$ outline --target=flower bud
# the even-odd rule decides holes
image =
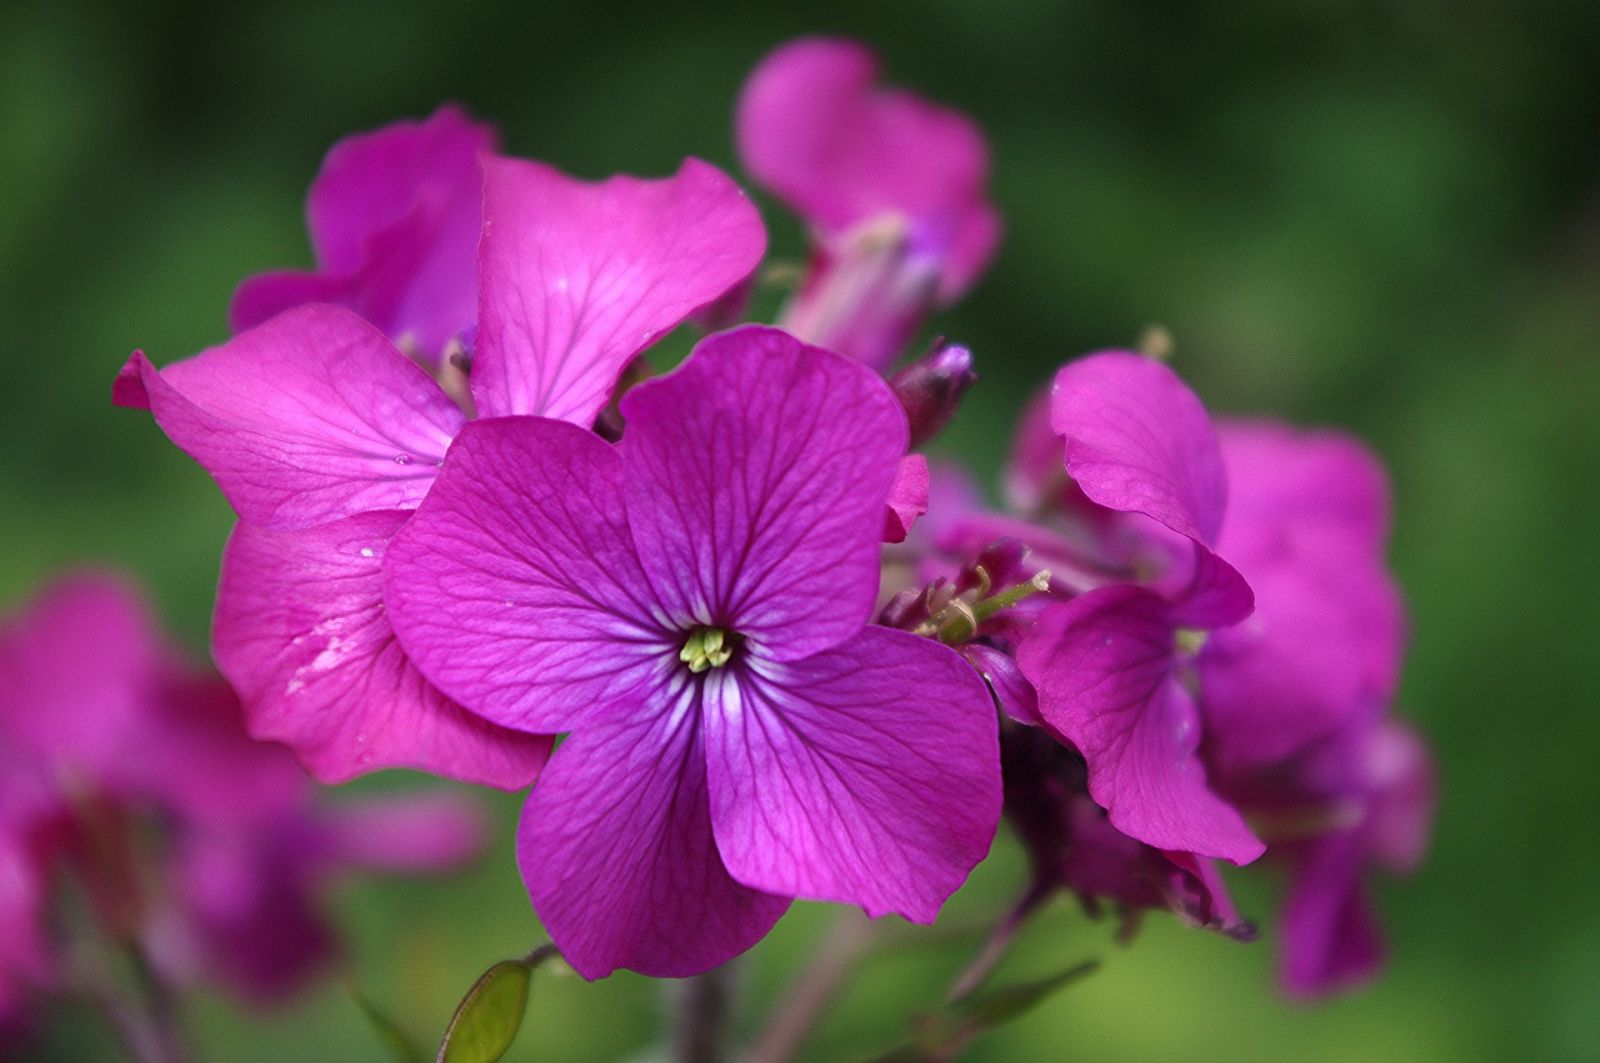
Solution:
[[[906,411],[910,427],[910,448],[918,448],[938,434],[957,410],[965,393],[977,379],[970,351],[965,347],[947,344],[940,339],[929,353],[894,376],[889,383]]]

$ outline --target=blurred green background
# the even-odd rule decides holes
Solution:
[[[1394,968],[1375,989],[1310,1010],[1273,995],[1270,942],[1243,947],[1154,919],[1131,949],[1063,902],[1052,908],[1005,969],[1021,977],[1101,956],[1103,971],[974,1049],[971,1059],[1592,1059],[1600,1049],[1600,876],[1595,843],[1600,556],[1592,547],[1600,508],[1600,4],[1268,0],[1227,6],[1018,0],[960,3],[659,4],[636,8],[544,2],[224,5],[11,3],[0,10],[0,557],[0,600],[11,606],[58,568],[93,557],[139,572],[178,632],[199,651],[229,512],[208,479],[141,415],[110,408],[111,376],[136,345],[164,364],[222,338],[229,291],[247,273],[309,261],[300,203],[324,150],[339,136],[456,100],[500,125],[507,148],[595,178],[616,170],[664,174],[689,152],[733,168],[729,113],[744,72],[776,42],[815,29],[858,35],[882,50],[891,78],[972,112],[993,139],[995,195],[1009,224],[1002,255],[982,286],[937,326],[973,346],[985,378],[944,444],[993,478],[1019,401],[1067,356],[1128,342],[1155,320],[1177,337],[1177,364],[1214,407],[1347,426],[1373,442],[1392,468],[1398,502],[1394,560],[1410,598],[1414,632],[1401,706],[1434,738],[1442,767],[1442,810],[1432,857],[1417,879],[1384,888]],[[349,974],[423,1040],[436,1038],[455,1000],[487,962],[538,940],[505,837],[476,874],[454,881],[357,886],[336,896],[350,927]],[[645,1050],[664,1015],[659,985],[625,975],[594,986],[541,974],[515,1059],[614,1059]],[[192,1013],[204,1060],[379,1059],[380,1047],[331,980],[284,1012],[257,1016],[208,999]],[[954,932],[870,961],[813,1047],[816,1060],[851,1059],[892,1042],[908,1009],[931,1003],[974,940]],[[759,1016],[831,914],[803,905],[741,965],[746,1018]],[[1007,838],[950,912],[952,931],[971,926],[1019,885],[1018,855]],[[57,1033],[63,1059],[103,1048],[92,1026]],[[799,253],[799,229],[769,208],[776,253]],[[1271,887],[1241,885],[1250,912],[1270,912]],[[517,799],[494,799],[509,829]]]

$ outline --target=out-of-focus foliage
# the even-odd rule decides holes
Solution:
[[[1600,5],[1296,0],[1208,6],[1022,0],[970,3],[657,4],[603,16],[591,5],[533,2],[233,5],[21,3],[0,8],[0,330],[7,386],[0,393],[0,598],[13,604],[54,569],[85,556],[129,564],[198,649],[230,514],[206,477],[143,418],[109,407],[110,378],[135,345],[163,364],[221,338],[232,284],[265,267],[308,263],[300,200],[324,149],[339,136],[456,99],[502,127],[507,148],[585,175],[669,172],[686,152],[732,167],[729,114],[744,72],[777,41],[816,28],[860,36],[884,53],[892,80],[969,110],[991,134],[1007,237],[994,271],[939,328],[973,348],[983,377],[944,441],[993,475],[1016,404],[1066,356],[1131,341],[1152,320],[1172,330],[1178,366],[1214,408],[1344,424],[1369,438],[1392,466],[1398,503],[1395,561],[1411,601],[1414,638],[1402,700],[1437,744],[1442,770],[1441,816],[1434,853],[1418,880],[1385,892],[1395,966],[1377,990],[1310,1011],[1272,996],[1268,946],[1243,947],[1155,919],[1127,951],[1062,901],[1042,918],[1002,973],[1021,981],[1097,956],[1102,969],[974,1045],[971,1059],[1038,1058],[1041,1045],[1090,1058],[1377,1059],[1580,1058],[1594,1051],[1600,962],[1599,864],[1592,845],[1600,556],[1592,547],[1600,484]],[[463,989],[488,961],[541,940],[511,862],[509,797],[500,849],[470,880],[365,887],[345,894],[352,977],[423,1044],[436,1041]],[[815,1059],[846,1058],[892,1047],[902,1015],[929,1007],[974,940],[960,935],[1020,886],[1020,859],[1004,837],[933,940],[873,958],[814,1044]],[[628,975],[594,986],[541,974],[536,1004],[509,1058],[608,1059],[641,1049],[659,1023],[655,986]],[[284,1013],[263,1018],[208,1000],[191,1015],[205,1059],[382,1058],[383,1047],[333,984]],[[746,1013],[760,1014],[829,916],[803,906],[741,966]],[[67,1059],[110,1050],[94,1024],[61,1022],[51,1050]],[[800,252],[797,227],[769,209],[777,253]],[[1267,894],[1248,891],[1246,908],[1267,911]]]

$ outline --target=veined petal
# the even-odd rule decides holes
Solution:
[[[1219,443],[1207,413],[1197,397],[1169,368],[1150,358],[1127,352],[1104,352],[1068,364],[1058,372],[1052,391],[1051,426],[1065,441],[1064,468],[1090,500],[1113,510],[1144,514],[1180,534],[1206,545],[1214,544],[1221,527],[1226,499],[1226,480]]]
[[[394,540],[388,555],[386,592],[390,616],[404,646],[429,680],[473,711],[504,726],[541,733],[563,732],[592,721],[618,705],[631,707],[639,686],[678,666],[675,636],[659,620],[629,532],[622,496],[622,461],[614,448],[583,428],[555,420],[517,417],[474,421],[463,430],[425,504]]]
[[[301,529],[370,510],[414,508],[429,488],[449,443],[464,421],[463,414],[425,372],[399,352],[380,332],[350,311],[335,306],[313,305],[292,310],[217,347],[158,371],[137,351],[120,372],[113,396],[120,405],[149,409],[168,436],[210,472],[243,521],[268,527]]]
[[[1019,649],[1018,663],[1039,694],[1039,712],[1046,726],[1079,749],[1087,763],[1089,792],[1120,831],[1157,848],[1220,857],[1241,865],[1255,859],[1264,849],[1234,808],[1209,789],[1197,750],[1201,737],[1199,716],[1190,697],[1173,675],[1175,652],[1170,606],[1158,594],[1135,587],[1117,586],[1097,590],[1045,610]]]
[[[788,660],[809,656],[858,632],[869,615],[878,587],[878,556],[884,508],[908,436],[904,411],[881,378],[856,362],[802,343],[778,329],[748,326],[705,339],[677,372],[641,384],[625,395],[621,407],[629,427],[622,448],[629,522],[659,598],[680,621],[730,625],[771,657]]]
[[[495,146],[494,131],[447,104],[424,121],[404,121],[339,141],[328,153],[308,196],[307,217],[319,269],[316,273],[269,273],[248,279],[236,290],[229,317],[236,332],[250,328],[289,308],[309,302],[336,302],[354,310],[396,341],[407,339],[431,356],[476,319],[476,254],[482,222],[482,173],[478,157]]]
[[[861,905],[871,917],[896,912],[915,922],[932,922],[944,902],[988,851],[1000,813],[1001,793],[996,715],[982,679],[954,650],[903,632],[871,626],[844,644],[804,660],[780,664],[753,662],[738,676],[718,676],[707,683],[705,726],[711,795],[711,817],[721,855],[733,877],[747,885],[776,893]]]
[[[285,743],[312,775],[325,782],[339,782],[384,767],[406,767],[510,790],[527,785],[538,773],[550,750],[550,739],[505,730],[464,710],[430,684],[407,656],[394,635],[383,599],[383,562],[393,534],[408,519],[405,513],[375,512],[306,530],[279,531],[238,524],[225,552],[213,623],[213,650],[217,665],[238,691],[252,736]]]
[[[743,952],[765,935],[787,908],[790,900],[743,886],[728,874],[713,837],[707,794],[706,765],[694,689],[680,679],[677,689],[656,688],[656,711],[639,717],[600,720],[571,735],[527,801],[518,834],[518,862],[537,913],[566,960],[585,978],[596,979],[622,967],[655,977],[684,977],[710,969]]]
[[[535,414],[588,426],[608,401],[620,373],[633,357],[698,309],[743,281],[757,266],[765,250],[765,229],[745,194],[722,172],[696,159],[686,160],[676,175],[656,181],[620,176],[598,183],[582,182],[538,163],[494,157],[486,160],[485,227],[480,253],[480,314],[470,386],[480,415]]]

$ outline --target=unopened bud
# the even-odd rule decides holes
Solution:
[[[956,412],[965,393],[977,379],[970,350],[962,346],[945,344],[941,339],[929,353],[894,376],[889,383],[906,411],[910,428],[910,448],[918,448],[938,434]]]

